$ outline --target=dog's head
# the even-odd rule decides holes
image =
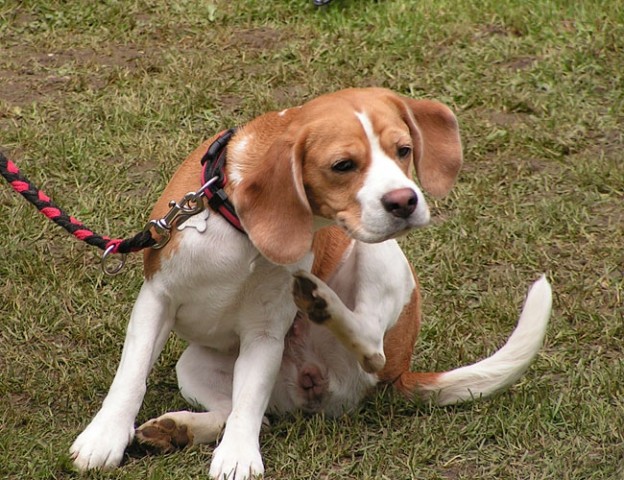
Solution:
[[[399,96],[385,89],[350,89],[319,97],[298,108],[272,115],[283,127],[262,155],[261,164],[240,179],[233,196],[238,214],[253,243],[271,261],[281,264],[294,263],[310,250],[314,229],[333,222],[345,229],[352,238],[369,243],[380,242],[429,223],[429,210],[422,192],[412,179],[412,165],[422,189],[436,197],[444,196],[451,189],[462,163],[462,151],[456,117],[445,105],[429,100],[415,100]]]

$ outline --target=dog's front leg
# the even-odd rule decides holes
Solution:
[[[222,440],[215,450],[210,469],[210,476],[216,479],[241,480],[264,474],[264,469],[259,448],[259,435],[263,419],[281,362],[284,343],[285,330],[282,335],[263,332],[253,332],[241,337],[240,352],[234,368],[232,410],[227,420]],[[291,318],[295,317],[293,312]]]
[[[143,400],[146,388],[146,380],[152,366],[163,347],[173,326],[174,318],[173,308],[168,298],[160,292],[153,281],[144,283],[134,307],[128,327],[120,363],[112,384],[100,410],[87,427],[78,437],[70,448],[70,453],[77,468],[81,470],[96,468],[111,468],[119,465],[126,447],[134,436],[134,421]]]

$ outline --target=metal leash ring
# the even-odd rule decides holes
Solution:
[[[115,264],[111,262],[112,257],[111,254],[115,247],[115,245],[110,245],[103,254],[101,258],[101,268],[104,273],[110,276],[114,276],[121,272],[124,267],[126,263],[127,258],[128,254],[121,254],[121,256]]]

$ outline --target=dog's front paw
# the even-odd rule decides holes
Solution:
[[[183,423],[177,423],[175,419],[168,415],[164,415],[158,418],[150,420],[142,425],[136,430],[135,435],[136,440],[141,443],[155,448],[163,453],[168,453],[185,447],[193,443],[193,435],[191,430]]]
[[[223,441],[215,450],[209,474],[212,479],[219,480],[246,480],[261,477],[264,473],[264,468],[261,456],[257,446],[238,443],[234,444]]]
[[[301,270],[294,274],[293,292],[293,296],[295,303],[300,311],[308,316],[310,320],[316,323],[323,323],[332,318],[327,304],[331,299],[332,295],[328,292],[329,288],[322,281],[312,274]]]
[[[76,469],[83,471],[98,468],[109,469],[118,466],[122,459],[125,449],[132,439],[134,432],[133,424],[124,425],[115,421],[96,416],[83,432],[79,435],[70,448],[70,454]]]

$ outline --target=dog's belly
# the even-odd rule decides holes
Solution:
[[[367,393],[378,381],[377,375],[364,372],[359,366],[357,360],[328,329],[321,325],[312,324],[306,319],[298,317],[286,339],[285,349],[281,367],[272,394],[268,409],[273,413],[286,413],[298,410],[309,413],[323,412],[327,416],[336,417],[356,408]]]

